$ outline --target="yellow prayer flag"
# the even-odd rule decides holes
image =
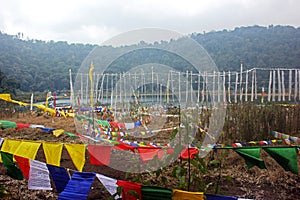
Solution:
[[[51,108],[46,108],[44,111],[49,113],[53,115],[56,115],[56,110]]]
[[[11,154],[15,154],[15,152],[18,147],[21,143],[23,141],[19,140],[5,139],[4,139],[1,149],[1,151],[6,152]]]
[[[79,172],[82,172],[82,170],[84,166],[85,162],[85,158],[86,146],[85,144],[64,144],[73,162],[73,163]]]
[[[191,192],[180,190],[174,189],[173,192],[173,198],[171,199],[176,200],[204,200],[204,193],[202,192]]]
[[[22,157],[27,158],[34,160],[36,156],[38,150],[41,144],[40,142],[26,141],[22,141],[21,143],[16,150],[15,149],[14,155],[17,155]]]
[[[44,142],[43,144],[43,148],[46,160],[46,163],[49,164],[57,166],[60,166],[61,155],[62,153],[63,143],[54,143]]]
[[[10,101],[8,102],[12,101],[10,94],[0,94],[0,99],[7,101]]]
[[[64,133],[64,130],[62,129],[58,129],[53,131],[53,136],[54,134],[57,138],[58,137]]]

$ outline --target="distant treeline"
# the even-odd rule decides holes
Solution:
[[[90,51],[94,49],[98,45],[85,44],[69,44],[66,42],[47,42],[39,40],[24,40],[21,33],[14,35],[10,35],[0,32],[0,92],[5,92],[20,91],[27,92],[38,91],[43,92],[49,90],[65,90],[69,89],[69,68],[75,74]],[[266,27],[256,26],[246,27],[242,27],[231,30],[216,31],[205,33],[195,33],[190,36],[205,48],[221,71],[239,71],[241,61],[244,65],[244,69],[270,67],[300,67],[300,28],[296,28],[289,26],[271,26]],[[145,60],[150,63],[158,63],[166,65],[171,65],[175,68],[184,71],[190,68],[189,64],[178,57],[169,53],[162,54],[160,51],[150,51],[144,50],[133,52],[130,57],[123,56],[119,59],[112,63],[108,70],[110,72],[120,72],[143,63],[139,63],[139,60]],[[113,48],[103,46],[109,53]],[[142,41],[139,45],[146,45]]]

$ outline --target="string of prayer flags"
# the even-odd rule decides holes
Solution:
[[[117,185],[120,187],[122,187],[122,191],[121,193],[122,199],[131,200],[137,200],[142,198],[141,190],[142,186],[141,184],[137,183],[130,182],[123,180],[117,180]]]
[[[34,160],[30,160],[30,167],[28,185],[28,189],[31,190],[52,190],[50,181],[49,172],[46,163]]]
[[[204,193],[202,192],[192,192],[186,191],[175,189],[173,189],[173,196],[172,200],[204,200]]]
[[[296,148],[286,148],[274,147],[270,147],[268,148],[264,148],[264,149],[270,156],[276,160],[278,164],[282,166],[286,171],[290,171],[295,174],[298,174],[298,168],[297,157],[297,153]]]
[[[22,180],[24,179],[22,171],[19,169],[13,161],[13,155],[9,153],[1,151],[1,155],[3,163],[3,164],[7,170],[7,175],[13,178],[18,180]]]
[[[108,166],[110,163],[110,155],[112,147],[113,146],[108,146],[92,145],[88,145],[88,150],[90,158],[90,164],[97,165],[104,165]]]
[[[51,165],[47,164],[47,167],[49,171],[55,185],[56,190],[59,194],[60,193],[64,190],[70,179],[70,178],[65,168]]]
[[[59,195],[58,198],[58,200],[75,200],[73,199],[80,200],[86,200],[90,190],[92,184],[96,175],[92,172],[81,172],[75,171],[72,176],[65,188]]]
[[[27,180],[29,179],[30,163],[29,159],[27,158],[22,157],[15,155],[14,156],[14,157],[17,162],[18,167],[19,167],[22,172],[24,176]]]
[[[81,173],[83,168],[85,163],[85,159],[86,145],[84,144],[64,144],[76,168]]]
[[[56,166],[60,166],[61,154],[62,154],[63,144],[61,143],[57,143],[43,142],[43,149],[47,164],[55,165]]]
[[[117,193],[117,189],[118,185],[117,184],[117,180],[103,175],[101,174],[96,174],[96,176],[98,179],[111,195],[113,195]],[[118,196],[115,197],[118,198]]]
[[[237,149],[234,149],[239,155],[243,157],[248,168],[252,168],[253,166],[257,166],[261,169],[266,169],[264,162],[260,157],[260,152],[261,148],[241,148]]]
[[[291,145],[291,142],[295,142],[294,143],[299,145],[300,143],[300,137],[297,137],[282,133],[281,133],[277,131],[272,131],[271,133],[275,138],[282,139],[286,144]]]
[[[172,190],[159,187],[155,186],[142,186],[141,191],[142,199],[145,200],[172,200]]]

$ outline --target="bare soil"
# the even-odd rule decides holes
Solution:
[[[219,185],[221,194],[256,199],[300,199],[300,176],[284,170],[270,157],[263,151],[261,158],[264,159],[267,169],[262,170],[256,167],[248,169],[244,162],[243,158],[231,150],[218,150],[217,152],[213,152],[205,158],[208,161],[217,158],[222,160],[222,164],[221,173],[212,169],[208,173],[203,175],[202,177],[206,184],[212,182]],[[0,186],[4,186],[7,196],[2,199],[57,199],[58,195],[55,191],[55,185],[53,191],[44,191],[40,190],[36,191],[27,189],[27,180],[20,181],[12,179],[6,175],[6,170],[2,164],[0,164]],[[44,125],[46,127],[60,129],[76,134],[76,130],[73,118],[62,118],[56,117],[34,116],[26,113],[22,113],[1,119],[13,121],[17,123],[24,123]],[[74,139],[65,134],[59,137],[53,135],[48,133],[45,133],[38,129],[27,128],[18,130],[12,129],[0,130],[1,137],[6,138],[11,138],[31,140],[49,141],[69,143],[82,143],[81,139]],[[117,179],[125,179],[125,173],[105,166],[98,166],[89,164],[89,158],[86,154],[86,162],[83,171],[87,171],[99,173]],[[98,180],[94,180],[88,199],[108,199],[109,194]],[[178,181],[171,176],[172,168],[179,163],[175,162],[167,169],[163,173],[168,179],[167,183],[160,186],[172,188],[178,188]],[[63,149],[61,166],[73,170],[75,169],[66,149]],[[154,185],[160,185],[160,179],[155,179],[147,174],[143,174],[141,179],[144,181],[147,180]],[[36,159],[45,163],[45,157],[42,148],[40,148],[37,155]],[[214,193],[215,187],[209,187],[207,193]],[[225,151],[229,151],[226,157],[222,157]],[[300,157],[298,154],[298,166],[300,166]],[[196,189],[191,187],[191,190]]]

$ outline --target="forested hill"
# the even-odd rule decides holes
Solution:
[[[70,44],[66,42],[48,42],[37,40],[24,40],[20,39],[20,35],[14,36],[5,34],[0,32],[0,92],[9,91],[9,86],[25,91],[35,91],[56,90],[69,89],[69,69],[76,73],[82,62],[87,55],[96,45]],[[231,31],[226,30],[197,34],[192,34],[191,37],[197,41],[206,49],[213,59],[220,70],[239,70],[241,60],[244,64],[245,68],[262,67],[300,67],[300,28],[296,28],[289,26],[271,26],[267,27],[255,26],[237,28]],[[120,62],[115,62],[112,67],[112,71],[125,71],[127,66],[131,64],[131,60],[121,59]],[[150,62],[159,62],[162,64],[167,64],[171,62],[170,60],[175,58],[171,56],[166,56],[162,59],[159,53],[152,53],[154,59]],[[135,55],[135,59],[147,56],[145,51]],[[182,62],[178,62],[177,68],[184,67]],[[110,47],[101,47],[110,50]],[[2,84],[5,82],[11,84]]]
[[[267,27],[253,26],[249,27],[236,28],[232,31],[225,30],[216,32],[211,32],[204,34],[193,34],[192,37],[200,43],[210,54],[212,57],[220,70],[238,70],[241,60],[247,68],[251,68],[256,67],[260,68],[265,67],[300,67],[300,27],[296,28],[289,26],[271,26]]]
[[[17,82],[20,87],[20,90],[25,91],[39,91],[69,89],[69,69],[75,72],[80,67],[81,63],[88,54],[96,45],[70,44],[66,42],[52,42],[54,41],[47,42],[39,40],[21,40],[18,36],[14,36],[0,33],[0,69],[9,80]]]

